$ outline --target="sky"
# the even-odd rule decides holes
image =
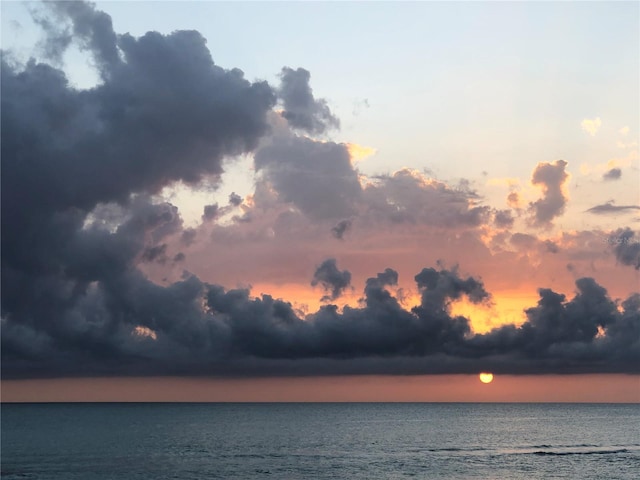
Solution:
[[[487,3],[483,2],[180,2],[2,2],[1,156],[2,401],[138,400],[151,401],[640,401],[640,163],[638,152],[640,105],[640,8],[636,2]],[[495,381],[484,386],[476,378],[482,371],[494,373]]]

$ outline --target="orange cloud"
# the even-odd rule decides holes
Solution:
[[[360,145],[353,143],[346,143],[347,148],[352,164],[355,164],[377,153],[377,150],[374,148]]]

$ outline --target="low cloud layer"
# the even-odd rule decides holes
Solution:
[[[365,373],[443,373],[470,372],[489,368],[496,373],[533,373],[640,372],[640,295],[634,294],[618,305],[607,296],[606,290],[589,277],[576,281],[577,295],[571,300],[549,289],[541,289],[538,305],[526,310],[527,320],[521,327],[503,326],[485,334],[473,334],[467,318],[450,314],[450,303],[464,296],[474,304],[491,300],[481,281],[451,271],[425,268],[414,277],[422,298],[417,306],[406,310],[385,287],[397,284],[398,274],[391,268],[367,280],[361,308],[345,306],[342,312],[330,304],[302,319],[289,303],[264,295],[255,299],[244,289],[229,290],[204,283],[192,276],[166,287],[153,284],[134,271],[124,272],[113,282],[102,282],[86,290],[74,304],[53,312],[53,318],[32,317],[30,322],[3,320],[2,367],[5,378],[40,376],[114,374],[174,374],[261,375]]]

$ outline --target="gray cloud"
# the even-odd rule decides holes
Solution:
[[[603,180],[607,181],[608,180],[617,180],[621,178],[622,172],[620,168],[612,168],[603,174]]]
[[[47,64],[32,61],[23,67],[2,64],[1,277],[1,366],[3,378],[20,378],[103,375],[276,375],[367,373],[456,373],[490,369],[498,373],[589,372],[639,372],[640,296],[636,293],[620,304],[620,309],[592,279],[579,279],[574,300],[542,288],[538,305],[527,310],[527,322],[520,327],[505,326],[483,335],[473,335],[467,318],[451,314],[451,304],[464,296],[472,303],[490,303],[490,296],[479,279],[461,276],[457,270],[425,268],[414,278],[421,298],[415,307],[406,309],[387,287],[398,285],[398,273],[390,268],[366,280],[360,307],[327,305],[303,318],[289,302],[266,295],[252,297],[248,289],[226,289],[185,272],[181,280],[163,286],[153,282],[138,267],[146,261],[184,261],[184,253],[172,251],[170,237],[187,245],[196,239],[197,230],[185,229],[176,206],[152,199],[163,187],[181,181],[190,184],[221,175],[223,158],[254,150],[269,130],[267,116],[275,105],[274,91],[264,82],[249,83],[238,69],[226,70],[214,64],[202,37],[198,32],[148,33],[141,37],[114,34],[109,17],[88,4],[54,5],[48,29],[61,20],[61,36],[50,35],[52,57],[65,50],[66,35],[93,54],[103,81],[89,91],[71,89],[63,72]],[[344,145],[293,137],[275,139],[256,153],[256,167],[281,198],[313,219],[343,219],[362,208],[365,219],[418,222],[441,227],[475,226],[485,224],[491,213],[466,186],[456,190],[405,171],[381,179],[363,192]],[[618,261],[638,267],[638,250],[625,229],[619,236],[630,240],[615,247]],[[347,276],[336,267],[316,276],[334,292],[341,293]],[[315,112],[325,127],[332,122]]]
[[[349,154],[345,145],[332,142],[318,142],[307,138],[294,136],[286,138],[278,137],[274,139],[273,143],[258,150],[255,155],[255,164],[257,172],[262,172],[263,178],[270,182],[278,193],[282,201],[292,203],[305,214],[314,219],[324,219],[348,216],[354,212],[356,200],[361,196],[361,189],[357,174],[351,164]]]
[[[302,68],[294,70],[288,67],[284,67],[280,75],[281,83],[279,95],[283,102],[284,108],[282,115],[288,122],[291,127],[303,130],[311,134],[324,133],[328,128],[339,128],[339,120],[333,115],[324,99],[315,99],[312,90],[309,85],[310,77],[310,72]]]
[[[225,70],[214,64],[200,33],[180,31],[165,36],[153,31],[139,38],[114,34],[109,17],[88,4],[63,2],[46,4],[38,19],[47,31],[51,56],[62,54],[67,45],[51,29],[58,26],[92,54],[102,76],[102,83],[87,91],[71,88],[63,71],[32,60],[22,67],[2,62],[1,154],[2,158],[1,197],[2,324],[4,356],[17,352],[30,352],[47,362],[47,352],[59,352],[72,363],[81,360],[76,350],[86,349],[107,362],[139,344],[131,334],[134,318],[147,316],[142,304],[122,310],[120,306],[144,301],[123,299],[137,289],[155,291],[135,267],[142,261],[165,261],[169,253],[162,239],[181,232],[185,243],[192,241],[196,230],[182,230],[182,221],[174,205],[153,203],[148,196],[175,182],[197,183],[201,178],[221,175],[223,158],[252,150],[268,130],[267,115],[275,104],[276,96],[266,83],[250,83],[239,70]],[[167,295],[187,287],[175,286],[166,291]],[[46,8],[54,12],[45,23]]]
[[[549,289],[541,289],[538,305],[526,310],[527,320],[522,326],[505,325],[485,334],[473,334],[466,317],[450,315],[450,304],[465,295],[474,304],[491,300],[479,279],[461,277],[458,272],[425,268],[415,278],[421,294],[420,304],[407,311],[385,287],[397,283],[397,273],[390,268],[366,281],[362,308],[345,306],[341,314],[335,305],[327,305],[303,320],[287,302],[265,295],[253,299],[246,289],[224,291],[223,287],[203,283],[193,276],[165,287],[151,283],[134,270],[125,273],[112,282],[102,282],[52,326],[3,320],[2,367],[5,378],[91,374],[193,374],[260,375],[373,373],[458,373],[489,369],[497,373],[535,373],[640,372],[640,294],[634,294],[621,303],[621,310],[607,295],[606,290],[589,277],[576,280],[577,295],[571,300]],[[90,315],[97,308],[101,316]]]
[[[206,205],[204,206],[202,218],[203,221],[209,221],[213,220],[217,218],[220,212],[220,209],[217,203],[216,204]]]
[[[587,212],[595,214],[611,214],[630,213],[636,210],[640,210],[640,206],[636,205],[614,205],[612,201],[603,204],[597,205],[588,209]]]
[[[351,228],[352,222],[348,219],[344,219],[337,223],[331,230],[332,235],[336,238],[340,240],[344,238],[344,234]]]
[[[321,285],[328,293],[320,300],[325,301],[335,300],[341,296],[345,290],[350,287],[351,278],[351,274],[348,270],[340,271],[337,267],[335,259],[327,259],[317,268],[313,275],[312,286]]]
[[[640,270],[640,238],[635,238],[635,232],[628,228],[623,229],[619,229],[610,236],[608,240],[609,244],[615,245],[614,247],[614,251],[617,261],[625,265],[633,266],[636,270]]]
[[[229,196],[229,204],[233,206],[239,206],[242,202],[242,197],[234,192],[232,192]]]
[[[563,191],[563,186],[569,176],[565,169],[567,162],[560,160],[553,163],[539,163],[532,175],[532,183],[535,185],[541,185],[543,192],[542,198],[529,204],[530,222],[533,226],[540,227],[549,227],[552,223],[553,219],[563,214],[568,198]]]
[[[474,227],[485,223],[490,219],[491,211],[489,207],[477,205],[477,193],[467,188],[454,189],[443,183],[425,178],[413,170],[403,169],[391,175],[378,176],[374,184],[368,185],[364,190],[362,215],[370,220],[397,223],[425,224],[435,227],[453,228],[458,227]]]
[[[499,228],[505,228],[507,229],[512,227],[514,222],[514,218],[510,210],[499,210],[495,212],[494,219],[494,224]]]

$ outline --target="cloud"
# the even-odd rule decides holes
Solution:
[[[329,293],[321,298],[322,301],[326,301],[335,300],[340,297],[345,290],[350,287],[351,277],[351,273],[346,270],[342,271],[338,270],[335,259],[327,259],[316,269],[311,284],[312,286],[321,285]]]
[[[518,192],[511,192],[507,197],[507,202],[508,206],[512,208],[517,209],[521,208],[521,198]]]
[[[591,136],[595,136],[602,124],[601,118],[597,117],[592,119],[586,119],[586,118],[582,120],[581,125],[582,129],[586,132]]]
[[[377,151],[376,149],[371,147],[363,146],[353,143],[345,143],[350,156],[352,163],[357,163],[375,154]]]
[[[81,375],[277,375],[371,373],[462,373],[484,368],[500,373],[589,372],[638,372],[639,296],[630,296],[618,306],[593,279],[579,279],[574,300],[541,288],[539,305],[527,310],[527,321],[522,327],[506,326],[481,336],[473,333],[469,318],[451,313],[458,300],[485,306],[493,301],[482,280],[451,269],[425,267],[413,278],[420,297],[412,307],[398,289],[399,271],[372,263],[364,248],[378,248],[380,238],[401,251],[404,264],[413,267],[447,249],[464,249],[464,256],[489,255],[477,232],[498,216],[508,225],[508,216],[484,206],[467,182],[453,187],[409,169],[373,179],[362,188],[347,145],[293,135],[289,127],[319,134],[335,124],[326,104],[312,96],[305,71],[285,69],[278,93],[268,83],[247,81],[241,71],[215,65],[200,33],[182,30],[166,36],[152,31],[140,37],[115,34],[108,16],[88,4],[55,5],[44,25],[52,58],[74,43],[93,54],[102,82],[87,91],[71,88],[64,73],[49,64],[32,61],[23,66],[2,65],[2,170],[1,183],[2,269],[1,367],[4,378],[55,377]],[[364,280],[363,299],[357,307],[328,304],[309,314],[300,313],[293,303],[264,294],[255,296],[246,288],[229,289],[185,271],[193,266],[222,272],[229,263],[256,276],[256,251],[268,266],[270,279],[282,273],[287,258],[307,281],[312,268],[304,266],[309,247],[323,243],[345,251],[379,273]],[[255,152],[256,192],[237,208],[244,214],[222,226],[213,221],[186,229],[177,207],[154,196],[170,185],[215,182],[222,175],[224,158]],[[564,162],[538,166],[544,197],[531,207],[534,213],[560,211],[556,201],[564,181]],[[330,301],[351,286],[351,273],[328,261],[316,269],[314,280],[327,289]],[[618,262],[638,267],[638,253],[630,231],[621,229],[615,251]],[[358,226],[350,234],[374,245],[326,241],[329,227],[340,238],[353,220]],[[397,229],[412,229],[422,249],[417,253],[398,242]],[[227,206],[208,205],[203,216],[212,219],[239,201],[232,195]],[[289,123],[274,124],[277,93],[283,102]],[[175,280],[152,281],[162,262]],[[534,248],[554,249],[554,245],[539,241]],[[514,252],[503,252],[500,261],[514,259]]]
[[[47,37],[42,44],[45,55],[57,63],[61,63],[63,53],[74,42],[83,50],[90,51],[103,79],[107,77],[121,62],[118,50],[118,40],[113,28],[110,16],[103,12],[96,10],[94,4],[79,2],[43,2],[45,11],[33,10],[34,21],[41,26]]]
[[[602,177],[604,181],[611,180],[617,180],[621,178],[622,172],[620,168],[611,168],[611,169],[604,173]]]
[[[635,232],[628,228],[623,229],[619,229],[611,235],[609,236],[608,243],[614,245],[614,251],[617,261],[624,265],[633,266],[636,270],[640,270],[640,239],[635,238]]]
[[[478,205],[478,194],[463,183],[458,189],[450,187],[444,183],[429,178],[417,171],[405,168],[390,175],[376,176],[375,181],[365,187],[363,195],[363,211],[361,215],[369,221],[429,225],[433,227],[455,228],[476,227],[488,222],[492,213],[488,206]]]
[[[640,329],[640,295],[634,294],[621,303],[621,309],[608,296],[606,290],[589,277],[576,280],[577,295],[571,300],[549,289],[541,289],[538,305],[526,310],[527,321],[519,327],[506,325],[484,334],[472,334],[467,317],[450,315],[450,304],[464,296],[473,304],[491,300],[481,281],[471,277],[463,278],[457,271],[425,268],[415,278],[420,294],[420,303],[408,311],[385,287],[397,283],[397,273],[390,268],[367,280],[361,308],[345,306],[341,314],[335,305],[327,305],[303,319],[293,309],[290,303],[264,295],[254,299],[246,289],[225,290],[219,286],[207,284],[192,276],[163,288],[130,271],[107,288],[104,283],[74,308],[85,309],[82,315],[70,315],[53,329],[3,318],[2,367],[4,378],[17,378],[87,374],[186,374],[257,375],[379,373],[466,373],[488,368],[497,373],[539,373],[638,372]],[[100,318],[86,315],[99,307]]]
[[[232,192],[229,196],[229,204],[233,206],[237,206],[241,205],[242,201],[242,197],[234,192]]]
[[[339,128],[339,120],[333,115],[324,99],[315,99],[312,90],[309,85],[310,77],[310,72],[302,68],[294,70],[288,67],[283,67],[280,75],[281,83],[279,90],[279,97],[283,100],[284,110],[282,114],[292,128],[303,130],[311,134],[320,134],[331,128]]]
[[[215,219],[219,216],[220,212],[220,208],[219,208],[218,204],[213,204],[209,205],[205,205],[203,211],[202,220],[205,221],[210,221]]]
[[[196,230],[182,230],[182,221],[175,206],[153,200],[151,195],[176,182],[194,183],[222,174],[222,159],[253,150],[269,128],[267,117],[277,98],[267,83],[247,81],[239,69],[227,70],[215,65],[200,33],[182,30],[165,36],[153,31],[139,38],[114,33],[109,16],[84,3],[50,3],[45,6],[54,10],[48,25],[68,24],[72,40],[93,54],[103,82],[88,91],[71,88],[63,71],[31,59],[24,67],[2,63],[2,181],[1,196],[2,306],[3,332],[24,332],[24,337],[11,340],[20,344],[45,338],[49,349],[68,343],[106,355],[137,345],[130,342],[130,326],[125,319],[145,314],[129,310],[122,286],[152,290],[137,268],[138,263],[168,259],[167,236],[182,234],[185,244],[192,243]],[[52,56],[64,46],[54,46]]]
[[[630,213],[634,210],[640,210],[640,206],[634,205],[614,205],[612,201],[603,204],[597,205],[588,209],[587,212],[595,214],[611,214]]]
[[[497,210],[494,215],[494,224],[499,228],[510,228],[513,226],[514,220],[513,216],[510,210]]]
[[[291,203],[311,218],[322,219],[344,217],[354,213],[355,203],[361,194],[361,188],[357,173],[352,167],[349,154],[345,145],[332,142],[320,142],[304,137],[293,136],[289,137],[276,137],[271,144],[259,149],[255,155],[255,167],[257,172],[262,173],[264,179],[271,184],[283,202]]]
[[[529,204],[530,222],[532,226],[539,227],[551,227],[553,219],[563,214],[568,200],[568,196],[564,191],[564,186],[570,175],[564,170],[568,163],[563,160],[559,160],[552,163],[539,163],[533,173],[532,178],[533,185],[540,185],[542,189],[543,197],[536,201]]]
[[[344,219],[337,223],[331,230],[333,236],[338,239],[343,239],[345,233],[351,228],[352,222],[348,219]]]

